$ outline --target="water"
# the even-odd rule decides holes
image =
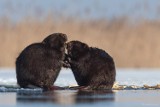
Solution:
[[[12,88],[0,87],[1,92],[0,93],[0,106],[7,107],[38,107],[36,106],[43,107],[45,106],[50,107],[60,106],[79,107],[88,107],[92,106],[95,107],[99,106],[116,107],[147,107],[159,107],[160,105],[159,99],[160,97],[160,91],[159,89],[155,90],[128,90],[98,91],[90,91],[68,90],[70,89],[64,90],[58,90],[46,92],[44,92],[40,89],[26,89]],[[117,76],[116,80],[119,84],[124,85],[132,85],[143,86],[144,84],[151,85],[155,85],[160,83],[160,79],[159,77],[160,73],[160,69],[117,69]],[[16,86],[16,81],[15,70],[13,69],[0,69],[0,85],[9,86]],[[59,86],[72,86],[77,85],[71,72],[71,70],[67,69],[62,69],[62,70],[55,84]]]

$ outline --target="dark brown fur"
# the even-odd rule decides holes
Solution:
[[[27,85],[32,85],[47,89],[51,87],[55,81],[61,69],[65,55],[65,42],[67,41],[67,37],[65,34],[59,33],[54,33],[45,38],[41,43],[35,43],[30,45],[23,50],[20,54],[16,60],[16,70],[17,82],[20,86],[21,87],[25,88],[29,86]]]
[[[90,90],[91,89],[111,89],[114,83],[116,74],[116,71],[114,62],[111,56],[103,50],[101,49],[96,48],[88,47],[88,45],[79,41],[72,41],[68,43],[67,42],[68,60],[69,62],[74,75],[77,82],[79,86],[88,86]]]

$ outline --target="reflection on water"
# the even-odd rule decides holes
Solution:
[[[99,91],[78,91],[76,97],[76,103],[88,103],[103,102],[107,102],[114,101],[114,92],[112,91],[102,90],[104,91],[101,90]]]
[[[91,104],[89,103],[106,102],[113,102],[114,100],[114,92],[110,91],[80,91],[76,90],[78,91],[72,90],[60,90],[56,91],[49,92],[35,93],[17,93],[17,103],[47,103],[47,102],[63,105],[71,105],[76,104],[87,103]]]

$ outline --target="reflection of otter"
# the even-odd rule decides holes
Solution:
[[[36,92],[28,92],[28,93],[24,91],[25,92],[19,92],[18,91],[17,96],[16,98],[17,102],[35,102],[39,103],[38,102],[42,104],[44,104],[44,102],[53,102],[53,104],[69,105],[74,104],[75,104],[75,97],[77,93],[75,91],[67,90],[55,90],[57,91],[52,91],[38,92],[34,91]]]
[[[68,62],[70,63],[72,71],[79,86],[88,86],[87,89],[111,89],[114,83],[115,79],[116,72],[114,62],[111,56],[104,51],[100,49],[96,48],[88,47],[88,45],[79,41],[72,41],[68,43],[67,44],[68,58]]]
[[[115,98],[114,97],[114,92],[106,90],[94,91],[86,91],[64,90],[60,90],[56,91],[42,92],[28,92],[30,93],[24,92],[18,92],[17,95],[16,99],[18,103],[21,102],[30,103],[34,102],[38,103],[45,104],[45,102],[50,102],[54,105],[55,104],[66,105],[70,105],[84,103],[82,104],[87,103],[85,104],[89,103],[106,102],[113,102]]]
[[[30,85],[36,86],[47,89],[51,87],[55,81],[61,69],[63,60],[64,60],[65,54],[65,42],[67,41],[67,37],[65,34],[59,33],[54,33],[45,38],[41,43],[35,43],[30,45],[23,50],[18,57],[16,61],[16,70],[17,82],[20,86],[24,88],[29,86]]]
[[[114,97],[115,94],[113,94],[115,93],[109,90],[105,90],[101,91],[103,90],[97,91],[99,90],[93,91],[88,91],[82,90],[84,91],[79,91],[77,92],[76,101],[78,103],[90,103],[103,102],[107,102],[114,101],[115,98]]]

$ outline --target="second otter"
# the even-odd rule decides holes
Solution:
[[[88,89],[112,89],[113,84],[114,84],[116,73],[115,65],[113,60],[112,57],[103,50],[101,49],[89,47],[88,45],[79,41],[72,41],[68,43],[67,44],[68,58],[68,62],[70,63],[72,71],[79,86],[85,86],[87,90]]]

